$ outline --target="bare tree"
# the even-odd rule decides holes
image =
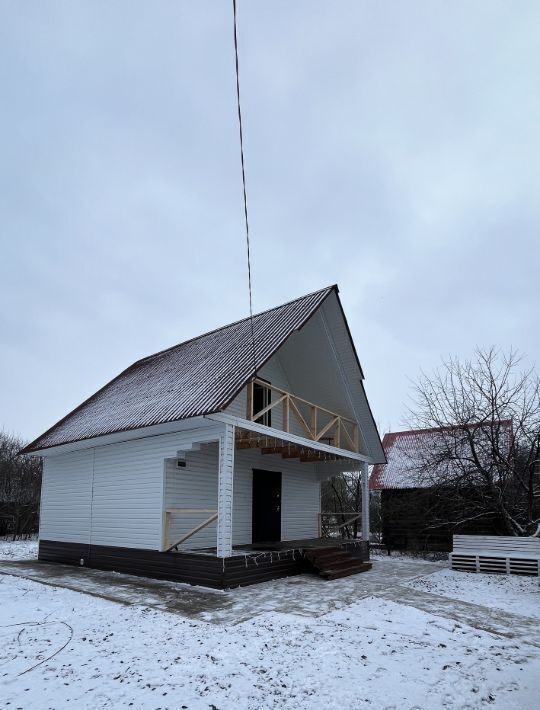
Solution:
[[[10,534],[14,539],[28,535],[37,531],[40,496],[42,464],[39,458],[18,454],[25,443],[15,436],[0,432],[0,534]]]
[[[321,488],[321,512],[328,514],[323,519],[322,530],[323,536],[337,534],[344,538],[355,539],[361,536],[362,519],[360,514],[362,509],[362,474],[359,470],[342,473],[324,482]],[[381,503],[380,495],[373,493],[370,497],[370,532],[376,541],[380,539],[382,530]]]
[[[507,535],[530,535],[540,532],[540,517],[534,492],[534,463],[540,456],[540,381],[533,368],[521,369],[522,359],[516,352],[503,353],[493,348],[485,350],[477,349],[471,361],[447,360],[431,377],[423,373],[414,387],[414,404],[410,410],[413,427],[420,429],[434,429],[429,439],[429,446],[419,447],[420,460],[409,464],[416,466],[419,478],[429,480],[434,496],[433,524],[458,526],[468,521],[496,517]],[[442,499],[447,505],[439,505]]]
[[[323,520],[323,527],[330,527],[334,530],[339,530],[342,537],[353,538],[358,537],[359,519],[351,520],[357,512],[361,510],[361,472],[346,472],[334,477],[323,484],[321,496],[321,509],[323,513],[334,513]],[[323,534],[328,531],[323,530]]]

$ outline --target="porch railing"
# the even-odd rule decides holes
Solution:
[[[301,398],[258,378],[254,378],[248,385],[247,394],[247,420],[252,421],[264,419],[264,415],[280,405],[282,410],[282,431],[289,433],[292,420],[298,424],[307,438],[317,442],[322,441],[338,448],[344,448],[359,454],[359,437],[358,426],[356,422],[339,414]],[[278,396],[266,406],[258,411],[254,411],[254,388],[255,384]]]
[[[213,522],[218,519],[218,511],[213,509],[199,509],[177,508],[169,508],[164,513],[164,533],[163,535],[165,552],[169,552],[174,549]],[[195,514],[208,513],[212,513],[209,517],[185,534],[173,544],[170,544],[170,536],[171,514]]]
[[[361,521],[362,513],[357,511],[346,513],[342,512],[324,513],[319,513],[319,536],[322,538],[357,538],[359,527],[359,521]]]

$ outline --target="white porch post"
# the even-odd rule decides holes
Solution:
[[[232,555],[232,524],[233,502],[233,483],[235,440],[235,427],[230,424],[225,424],[223,433],[219,439],[218,495],[217,547],[217,556],[224,558]]]
[[[369,511],[369,487],[368,464],[363,461],[361,465],[362,479],[361,483],[362,487],[362,516],[361,520],[362,524],[362,539],[368,541],[369,541],[370,528]]]

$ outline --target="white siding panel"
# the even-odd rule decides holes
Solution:
[[[315,465],[274,456],[262,455],[256,450],[236,450],[235,455],[233,498],[233,545],[250,544],[252,539],[252,490],[253,468],[282,472],[282,541],[318,536],[318,513],[320,509],[320,485]],[[186,468],[179,469],[173,464],[167,465],[166,505],[170,508],[217,508],[218,462],[217,445],[203,447],[200,452],[187,453]],[[209,516],[205,514],[172,515],[171,528],[171,542],[179,538]],[[216,525],[212,524],[181,545],[178,549],[197,549],[216,546]]]
[[[301,470],[289,471],[283,478],[282,507],[282,540],[291,540],[305,538],[313,538],[318,536],[318,514],[320,510],[320,484],[313,470],[308,473]]]
[[[147,549],[161,549],[164,459],[176,455],[176,451],[190,446],[192,442],[204,437],[218,437],[223,427],[216,423],[204,428],[151,437],[89,449],[79,452],[46,457],[43,489],[41,538],[69,542],[90,542],[95,545],[105,545]]]
[[[160,542],[159,522],[161,518],[161,483],[163,471],[163,456],[160,443],[144,439],[139,441],[116,445],[95,450],[95,474],[92,525],[92,544],[157,549]]]
[[[234,488],[235,494],[233,528],[233,544],[250,544],[252,531],[251,513],[252,509],[252,472],[254,468],[282,472],[282,504],[281,537],[282,541],[316,537],[318,533],[318,514],[320,510],[320,485],[314,464],[302,463],[293,459],[282,459],[278,456],[262,455],[256,450],[238,450],[236,454]]]
[[[178,468],[174,462],[167,462],[166,477],[165,502],[167,508],[217,509],[218,473],[218,443],[202,447],[200,451],[188,452],[186,456],[186,468]],[[209,513],[196,513],[192,514],[172,514],[169,539],[172,544],[210,516]],[[179,549],[193,549],[216,546],[216,523],[214,522],[199,532],[179,547]]]
[[[246,419],[247,413],[247,389],[245,386],[231,403],[224,411],[231,415],[239,418]]]
[[[360,426],[361,445],[364,451],[372,456],[374,462],[384,462],[384,454],[378,432],[373,418],[362,382],[357,376],[358,368],[357,361],[346,324],[342,316],[337,298],[334,293],[323,304],[322,309],[337,351],[344,370],[346,379],[353,397],[355,416]]]
[[[90,539],[90,508],[93,460],[94,456],[92,449],[60,456],[44,458],[39,539],[65,542],[88,543]]]
[[[250,544],[252,537],[252,466],[257,464],[250,465],[251,460],[259,459],[261,454],[247,450],[237,450],[235,460],[234,488],[233,509],[233,545],[237,545]]]
[[[299,332],[294,333],[282,347],[279,354],[284,367],[297,395],[339,414],[349,417],[353,414],[350,401],[345,390],[344,383],[319,310]],[[355,374],[359,375],[356,367]]]

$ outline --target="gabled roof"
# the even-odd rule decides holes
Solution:
[[[254,374],[250,318],[246,318],[137,361],[30,444],[22,452],[27,453],[108,434],[215,413],[225,408]],[[338,292],[337,286],[331,286],[254,316],[253,323],[255,337],[257,370],[263,366],[293,332],[301,328],[331,293]]]
[[[452,476],[452,463],[447,454],[449,443],[452,448],[457,446],[459,456],[459,438],[464,428],[455,426],[386,433],[382,442],[387,460],[387,464],[378,464],[373,467],[370,479],[370,490],[428,488],[436,482]],[[500,421],[469,425],[469,429],[486,429],[496,427],[500,436],[505,436],[510,447],[512,432],[512,420],[502,420]],[[486,441],[486,455],[489,455],[489,441]],[[440,457],[436,456],[440,449]],[[429,471],[425,470],[428,463]]]

